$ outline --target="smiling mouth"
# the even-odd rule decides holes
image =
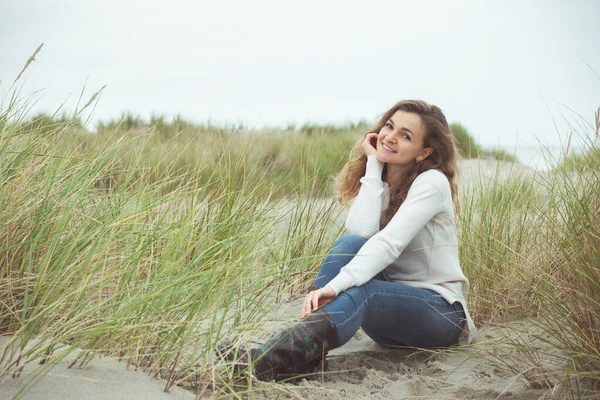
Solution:
[[[398,153],[392,149],[386,145],[387,144],[382,143],[382,146],[386,151],[394,153]]]

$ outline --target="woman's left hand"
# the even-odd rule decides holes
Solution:
[[[335,293],[333,289],[327,286],[311,292],[307,295],[303,304],[300,317],[305,318],[330,302],[335,298]]]

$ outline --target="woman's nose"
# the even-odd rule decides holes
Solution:
[[[393,132],[389,132],[386,136],[387,140],[393,142],[397,140],[398,132],[392,131]]]

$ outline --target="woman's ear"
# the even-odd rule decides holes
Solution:
[[[416,157],[417,162],[419,162],[423,160],[433,153],[433,149],[431,148],[426,148]]]

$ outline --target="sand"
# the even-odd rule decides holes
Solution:
[[[173,388],[170,393],[163,392],[167,381],[155,379],[144,373],[127,367],[125,363],[109,357],[97,357],[87,366],[83,368],[74,367],[68,368],[69,363],[74,360],[78,352],[76,351],[68,355],[65,359],[54,366],[33,385],[29,386],[31,379],[36,376],[35,372],[41,367],[38,362],[27,363],[20,377],[16,378],[9,376],[0,377],[0,400],[18,398],[36,400],[59,400],[144,399],[152,400],[171,399],[192,400],[196,398],[194,394],[180,388]],[[3,349],[9,338],[4,336],[0,336],[0,349]],[[27,388],[27,392],[19,393]],[[0,364],[0,369],[5,366]]]

